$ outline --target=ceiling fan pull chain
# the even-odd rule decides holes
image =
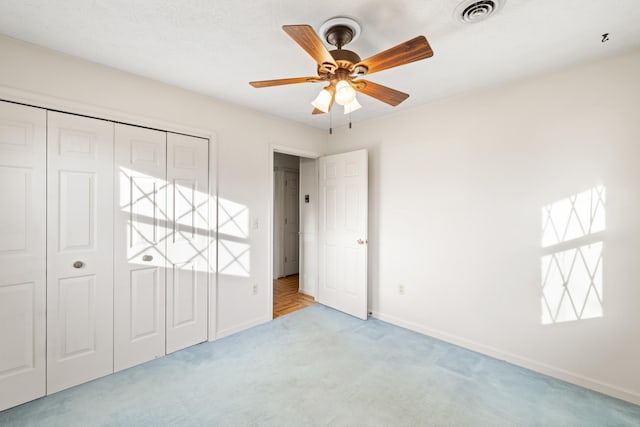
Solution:
[[[349,129],[352,129],[351,112],[350,111],[349,116]]]
[[[333,113],[331,110],[329,113],[330,123],[329,134],[332,135],[332,117]]]

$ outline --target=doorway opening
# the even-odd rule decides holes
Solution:
[[[284,148],[280,149],[272,146],[273,156],[270,160],[272,199],[269,224],[270,230],[269,281],[295,274],[285,264],[290,262],[289,254],[284,260],[285,249],[281,246],[285,240],[285,225],[291,225],[297,222],[298,262],[298,289],[293,295],[306,294],[322,304],[366,321],[368,314],[367,270],[368,164],[366,149],[325,156]],[[296,158],[298,167],[297,192],[291,191],[291,198],[298,194],[298,209],[291,208],[292,220],[280,213],[287,209],[278,206],[277,200],[285,199],[284,178],[288,166],[280,164],[282,152],[291,154],[291,169],[295,170]],[[274,317],[273,308],[277,301],[274,289],[270,287],[267,309]],[[288,241],[295,241],[296,226],[291,228]],[[295,246],[285,253],[295,255]]]
[[[273,319],[316,304],[315,299],[311,296],[303,293],[299,291],[299,274],[293,275],[273,280]]]
[[[274,151],[273,166],[273,261],[273,319],[315,304],[317,273],[316,238],[316,210],[317,174],[315,160]]]

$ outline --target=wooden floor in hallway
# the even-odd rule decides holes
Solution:
[[[314,298],[308,295],[299,292],[299,277],[297,274],[277,279],[273,281],[273,319],[307,307],[316,304]]]

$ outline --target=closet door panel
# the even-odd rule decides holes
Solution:
[[[167,354],[207,340],[208,256],[208,202],[208,140],[169,133],[167,133],[167,163],[169,234],[167,240]]]
[[[113,131],[113,123],[105,121],[48,111],[48,185],[47,302],[47,393],[51,393],[113,372]]]
[[[45,373],[46,231],[46,110],[38,109],[0,101],[0,199],[4,205],[0,209],[0,411],[44,395],[46,382]]]
[[[148,361],[165,354],[165,275],[166,241],[168,222],[166,199],[166,133],[132,126],[117,124],[115,150],[116,174],[115,248],[114,331],[114,366],[117,371]]]

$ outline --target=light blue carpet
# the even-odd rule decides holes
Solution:
[[[20,406],[0,413],[1,426],[351,426],[640,426],[640,407],[593,392],[373,319],[365,322],[317,305],[216,342],[203,344],[145,364]]]

